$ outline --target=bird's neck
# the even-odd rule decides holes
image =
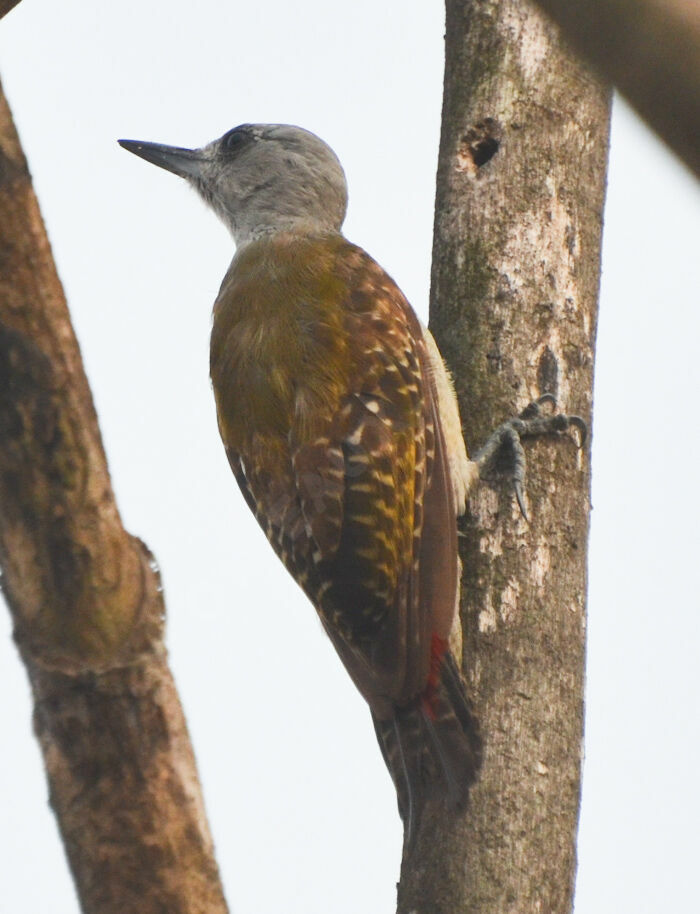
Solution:
[[[232,218],[222,217],[233,237],[238,249],[261,239],[269,239],[275,236],[316,237],[331,234],[339,234],[339,229],[327,218],[309,215],[287,214],[283,212],[270,212],[264,219],[258,212],[253,219],[247,219],[245,215]]]

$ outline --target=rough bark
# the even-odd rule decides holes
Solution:
[[[3,590],[13,617],[15,638],[28,673],[35,702],[35,727],[45,761],[52,801],[84,912],[91,914],[122,914],[126,912],[225,912],[191,746],[162,643],[164,607],[157,568],[146,546],[123,529],[112,490],[91,396],[26,164],[7,104],[0,90],[0,562]]]
[[[431,326],[456,380],[467,441],[475,450],[494,426],[546,391],[556,394],[561,410],[592,419],[592,379],[609,115],[609,93],[560,43],[555,29],[541,13],[521,0],[481,2],[447,0],[445,94],[438,174],[432,279]],[[520,517],[509,487],[480,487],[463,524],[463,660],[485,741],[484,765],[465,814],[431,808],[412,847],[405,851],[399,888],[398,914],[502,914],[529,911],[563,914],[571,910],[579,802],[583,711],[587,534],[589,507],[589,455],[566,439],[528,445],[528,524]]]
[[[538,0],[539,5],[558,23],[569,42],[596,65],[601,73],[615,84],[640,114],[696,175],[700,177],[700,3],[695,0]]]

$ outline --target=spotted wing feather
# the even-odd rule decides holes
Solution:
[[[422,329],[402,294],[381,268],[367,255],[338,236],[320,239],[274,239],[252,244],[233,264],[216,304],[212,346],[212,371],[221,431],[231,465],[247,501],[279,556],[312,600],[337,651],[373,713],[382,748],[397,786],[403,815],[412,818],[426,751],[448,759],[437,764],[448,784],[462,763],[472,771],[460,778],[467,785],[473,775],[473,761],[463,759],[469,739],[453,741],[454,721],[466,721],[444,684],[443,657],[454,614],[457,573],[455,505]]]

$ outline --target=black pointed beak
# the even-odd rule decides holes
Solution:
[[[148,142],[121,139],[117,141],[122,147],[140,157],[183,178],[189,179],[201,177],[201,170],[203,159],[201,150],[183,148]]]

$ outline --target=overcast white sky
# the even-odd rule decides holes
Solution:
[[[118,149],[117,136],[198,146],[243,121],[298,122],[332,144],[346,168],[351,192],[346,234],[369,250],[394,276],[422,316],[427,317],[434,186],[441,100],[443,15],[441,3],[358,0],[351,5],[308,0],[260,0],[255,4],[125,0],[117,5],[25,0],[0,25],[0,72],[24,143],[92,384],[119,503],[128,529],[146,540],[161,564],[169,610],[168,644],[194,742],[229,903],[234,914],[384,914],[393,910],[402,836],[393,793],[366,711],[321,632],[314,613],[270,550],[235,488],[218,437],[207,373],[210,308],[233,249],[225,230],[180,181]],[[700,603],[697,582],[700,504],[697,485],[700,198],[696,184],[623,105],[617,104],[613,124],[595,396],[586,755],[576,914],[645,914],[690,911],[697,903]],[[3,611],[0,615],[0,812],[0,914],[77,914],[78,908],[47,799],[39,752],[31,735],[29,692]]]

